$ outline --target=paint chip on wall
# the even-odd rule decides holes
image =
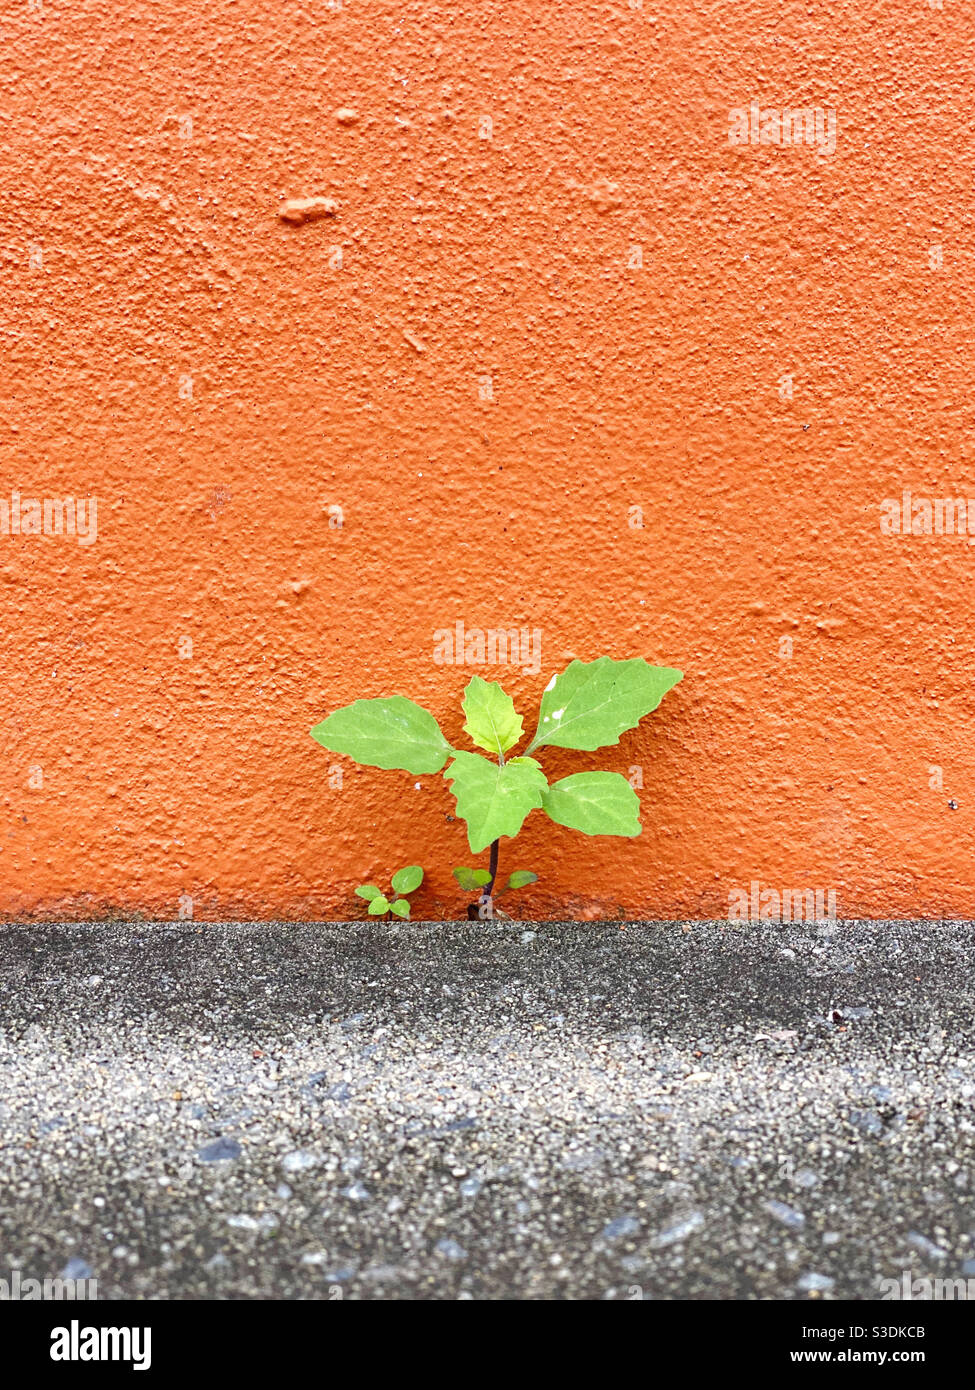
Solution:
[[[338,210],[338,203],[332,198],[319,196],[309,198],[288,200],[280,207],[278,215],[280,219],[293,225],[300,225],[307,222],[335,216]]]

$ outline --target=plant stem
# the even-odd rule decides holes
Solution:
[[[488,908],[484,915],[489,921],[494,919],[492,894],[497,875],[499,854],[499,839],[495,839],[491,844],[490,849],[489,867],[490,879],[484,888],[481,898],[481,906]]]
[[[492,843],[490,849],[489,868],[490,880],[485,887],[486,896],[490,897],[492,894],[497,875],[499,854],[499,839],[495,839]]]

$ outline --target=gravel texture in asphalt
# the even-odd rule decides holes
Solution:
[[[975,924],[879,922],[730,926],[724,923],[534,924],[182,923],[11,924],[0,927],[0,1278],[16,1267],[31,1278],[92,1271],[102,1298],[880,1298],[883,1279],[975,1277],[975,981]]]

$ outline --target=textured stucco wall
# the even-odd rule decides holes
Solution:
[[[461,740],[460,693],[472,670],[434,664],[434,631],[453,625],[541,629],[542,672],[492,669],[530,717],[548,677],[573,655],[647,656],[687,673],[654,717],[605,755],[551,753],[551,771],[642,766],[644,835],[637,841],[588,840],[535,816],[503,865],[541,873],[525,907],[536,914],[724,915],[734,886],[834,887],[842,915],[973,914],[973,550],[962,537],[882,535],[881,501],[902,495],[973,496],[971,6],[911,3],[444,3],[82,3],[18,0],[1,16],[4,74],[2,497],[97,497],[97,539],[0,535],[2,802],[0,909],[4,914],[135,912],[221,916],[345,916],[359,879],[417,860],[429,871],[417,914],[457,914],[450,867],[471,861],[443,779],[359,770],[312,743],[309,726],[356,695],[410,694]],[[837,113],[836,149],[729,144],[729,112],[757,99],[763,109],[814,106]],[[332,198],[330,215],[296,226],[277,215],[287,199]]]

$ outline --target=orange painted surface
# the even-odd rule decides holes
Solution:
[[[531,915],[723,916],[737,886],[835,888],[841,916],[975,915],[974,551],[964,536],[882,534],[883,498],[974,496],[971,6],[736,3],[429,4],[368,0],[316,5],[23,2],[4,10],[3,354],[1,498],[97,497],[97,538],[0,534],[2,798],[0,913],[174,916],[189,897],[197,918],[359,916],[353,885],[412,861],[428,870],[414,916],[463,912],[449,869],[471,859],[444,780],[359,769],[313,744],[310,725],[357,696],[403,693],[421,702],[459,742],[467,669],[434,663],[435,631],[455,625],[540,629],[542,669],[473,668],[511,689],[529,725],[544,684],[571,657],[642,655],[686,672],[658,712],[606,754],[546,753],[550,772],[643,767],[643,837],[592,841],[532,815],[516,851],[503,844],[501,868],[532,867],[542,880],[520,900]],[[762,112],[821,107],[821,145],[731,144],[732,112],[756,99]],[[283,204],[325,198],[309,220],[282,220]]]

